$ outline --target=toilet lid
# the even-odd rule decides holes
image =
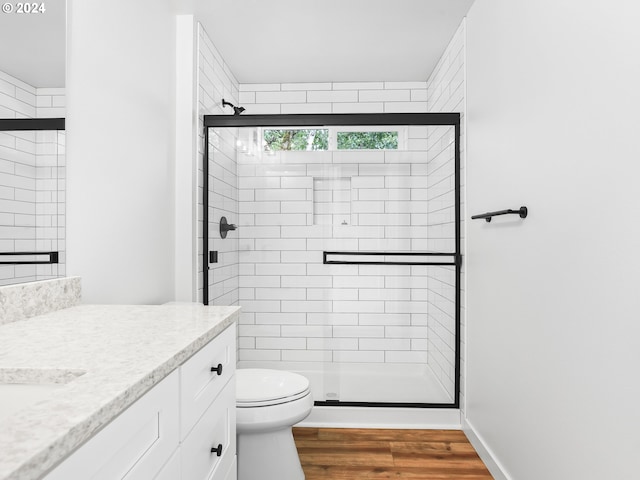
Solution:
[[[309,388],[309,382],[307,378],[303,376],[292,372],[266,369],[238,369],[236,372],[236,404],[251,404],[255,405],[267,402],[281,403],[276,401],[281,399],[293,397],[298,397],[302,394],[307,392]]]

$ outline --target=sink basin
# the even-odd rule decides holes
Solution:
[[[65,384],[0,384],[0,422],[10,417],[18,411],[50,396],[51,392],[62,388]]]
[[[54,392],[62,388],[71,381],[86,372],[80,371],[52,369],[8,369],[0,368],[0,422],[10,417],[17,412],[51,396]]]

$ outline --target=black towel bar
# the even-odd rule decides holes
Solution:
[[[23,257],[27,256],[36,257],[48,255],[48,260],[0,260],[0,265],[28,265],[51,264],[55,264],[59,263],[59,252],[55,251],[49,252],[0,252],[0,257],[5,256],[18,256]]]
[[[350,252],[346,251],[323,251],[323,264],[350,265],[391,265],[452,266],[457,265],[461,258],[454,253],[434,252],[400,252],[354,251]],[[404,261],[393,257],[425,257],[421,259]],[[334,258],[329,258],[330,256],[335,257],[347,257],[347,260],[338,260]],[[361,261],[349,257],[357,257],[365,257]],[[435,260],[437,257],[448,257],[439,261]],[[430,257],[434,257],[433,261],[425,261]],[[380,260],[375,260],[376,257],[384,257]]]
[[[482,214],[472,216],[471,219],[484,219],[488,222],[490,222],[493,216],[497,216],[509,214],[518,214],[522,218],[526,218],[528,214],[528,210],[526,206],[522,206],[517,210],[510,209],[492,212],[489,212]]]

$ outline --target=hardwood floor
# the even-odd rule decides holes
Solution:
[[[462,431],[448,430],[393,430],[369,429],[293,428],[293,433],[303,469],[307,480],[331,479],[336,480],[385,479],[436,480],[492,480],[492,477]]]

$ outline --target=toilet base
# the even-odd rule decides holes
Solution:
[[[238,433],[237,438],[238,472],[238,480],[304,480],[305,476],[302,469],[293,437],[291,426],[262,433]]]

